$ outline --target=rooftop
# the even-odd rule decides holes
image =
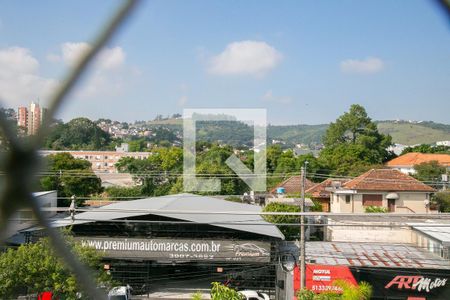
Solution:
[[[438,163],[444,166],[450,166],[450,155],[446,154],[419,153],[411,152],[412,153],[407,153],[398,157],[393,159],[386,163],[386,166],[391,167],[411,167],[418,164],[426,162],[434,161],[438,161]]]
[[[281,183],[279,184],[271,190],[271,193],[276,193],[277,188],[282,187],[286,188],[285,189],[285,193],[288,194],[297,194],[301,193],[301,176],[292,176]],[[306,179],[305,182],[305,186],[306,190],[314,186],[314,183],[308,179]]]
[[[122,201],[97,208],[81,213],[75,215],[75,220],[72,224],[70,217],[62,219],[56,220],[52,223],[52,227],[62,227],[73,225],[91,223],[98,221],[107,221],[147,215],[156,215],[190,222],[203,223],[210,223],[214,226],[248,232],[280,239],[284,239],[283,235],[275,225],[267,222],[258,214],[251,214],[261,212],[261,207],[253,205],[239,203],[218,199],[213,197],[201,196],[187,193],[127,201]],[[212,212],[220,212],[220,214],[212,214]],[[235,213],[240,211],[240,215]],[[248,215],[242,214],[248,212]]]
[[[433,224],[429,226],[423,226],[425,225],[418,223],[420,224],[408,224],[411,225],[413,229],[421,233],[441,242],[442,244],[446,246],[450,246],[450,224],[446,223],[440,224]]]
[[[314,198],[329,198],[330,196],[330,191],[326,188],[332,188],[335,183],[339,183],[341,185],[348,181],[348,179],[335,179],[329,178],[320,183],[317,184],[306,190],[305,192],[309,194]]]
[[[343,188],[347,189],[356,190],[390,191],[402,191],[425,192],[434,192],[435,190],[431,187],[423,183],[408,175],[404,174],[397,170],[393,169],[371,169],[365,173],[343,184]]]
[[[307,242],[306,249],[307,259],[315,260],[316,264],[333,265],[358,266],[375,267],[389,267],[412,268],[429,268],[450,269],[450,261],[443,259],[438,256],[408,244],[361,243],[337,242]]]

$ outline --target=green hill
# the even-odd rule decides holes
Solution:
[[[381,133],[391,135],[394,143],[409,145],[422,144],[431,144],[441,140],[450,140],[450,125],[431,122],[412,123],[404,121],[376,121],[378,128]],[[234,146],[243,145],[251,145],[253,142],[253,128],[242,123],[230,121],[200,122],[197,125],[197,135],[198,139],[210,141],[220,141]],[[303,144],[311,146],[321,144],[323,136],[328,128],[328,124],[310,125],[302,125],[269,125],[267,128],[267,136],[269,143],[273,140],[279,140],[285,142],[287,147],[291,147],[296,144]],[[168,119],[164,120],[147,122],[147,126],[153,127],[162,125],[173,130],[182,130],[182,119]]]
[[[431,122],[417,123],[384,121],[377,124],[379,131],[384,134],[388,134],[392,136],[393,142],[406,145],[425,144],[431,144],[443,140],[450,140],[450,126]]]

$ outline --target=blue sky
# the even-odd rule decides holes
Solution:
[[[157,113],[165,115],[180,112],[185,108],[267,108],[269,122],[276,124],[318,124],[333,121],[353,103],[363,104],[373,119],[398,119],[431,120],[450,124],[450,20],[430,1],[421,0],[395,1],[166,1],[144,1],[133,17],[100,56],[60,114],[66,120],[80,115],[95,119],[102,117],[126,121],[153,119]],[[119,1],[6,1],[0,0],[0,96],[5,106],[16,107],[38,98],[43,104],[81,52],[85,49]]]

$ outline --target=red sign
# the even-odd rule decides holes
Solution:
[[[344,280],[352,284],[356,285],[357,283],[349,268],[345,266],[332,266],[326,265],[306,264],[306,288],[316,293],[328,292],[332,291],[340,293],[342,289],[332,284],[337,280]],[[300,278],[299,269],[297,265],[294,269],[294,288],[295,292],[300,289]]]

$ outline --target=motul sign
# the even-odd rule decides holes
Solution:
[[[385,288],[388,289],[395,286],[400,290],[404,289],[405,290],[416,290],[420,292],[429,292],[433,289],[445,286],[447,282],[447,279],[437,278],[433,279],[418,275],[420,276],[397,276],[386,285]]]

